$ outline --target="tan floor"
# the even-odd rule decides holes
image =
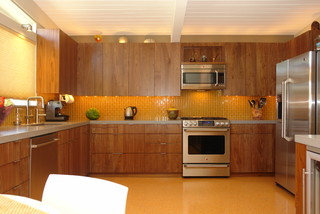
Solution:
[[[100,177],[129,187],[127,203],[127,214],[295,214],[294,201],[294,196],[275,185],[273,177],[241,177],[219,178],[192,178],[170,177]]]

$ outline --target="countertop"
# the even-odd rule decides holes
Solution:
[[[317,148],[319,148],[320,150],[320,135],[295,135],[295,142],[307,145],[307,146],[311,146]]]
[[[181,120],[154,121],[148,120],[117,120],[113,121],[105,120],[90,120],[92,121],[86,120],[88,121],[72,122],[45,122],[44,125],[32,126],[20,125],[22,126],[10,126],[0,127],[0,144],[12,141],[21,140],[19,139],[29,138],[46,134],[60,131],[77,127],[89,124],[181,124]],[[231,120],[230,123],[233,124],[275,124],[275,121],[271,120]]]

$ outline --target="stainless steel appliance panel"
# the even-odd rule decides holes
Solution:
[[[315,108],[316,108],[316,118],[315,122],[316,130],[316,134],[320,134],[320,51],[317,51],[316,54],[317,63],[316,64],[316,82],[317,82],[316,87],[316,104],[317,104]]]
[[[284,82],[288,79],[288,74],[289,60],[285,61],[277,64],[276,71],[276,95],[277,100],[276,104],[277,114],[276,133],[275,154],[275,182],[288,190],[293,193],[295,192],[295,144],[293,141],[289,141],[284,138],[284,128],[285,124],[283,120],[285,119],[286,115],[285,110],[286,106]]]
[[[184,90],[184,89],[191,90],[205,90],[224,89],[225,87],[226,78],[225,69],[226,65],[222,64],[214,64],[210,65],[208,64],[196,65],[184,64],[182,65],[181,66],[181,89]]]
[[[214,129],[210,128],[183,128],[183,143],[189,145],[183,145],[183,163],[230,163],[230,128],[218,128]],[[202,139],[194,139],[194,137],[200,138]],[[210,150],[214,150],[216,152],[210,152]],[[199,143],[195,143],[195,141],[200,141]],[[193,147],[199,147],[198,149],[196,148],[193,149]],[[202,149],[205,152],[201,152]],[[194,152],[194,150],[198,150]]]
[[[57,145],[58,139],[57,133],[53,133],[51,134],[45,135],[33,138],[31,138],[31,170],[30,177],[31,175],[30,182],[30,197],[34,199],[41,200],[44,187],[47,179],[50,174],[58,173],[58,164],[57,160],[58,149]]]
[[[298,56],[289,60],[289,77],[286,84],[286,99],[287,97],[286,104],[287,108],[285,109],[287,112],[285,120],[286,124],[286,137],[291,140],[293,140],[295,134],[310,134],[312,129],[311,125],[313,116],[311,115],[315,116],[314,111],[312,107],[312,102],[314,102],[314,95],[312,87],[316,84],[313,84],[315,76],[314,75],[314,56],[315,52],[308,52]]]

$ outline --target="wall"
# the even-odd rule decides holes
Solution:
[[[71,115],[70,120],[75,121],[86,120],[85,113],[87,109],[94,107],[100,110],[101,116],[99,120],[124,120],[124,108],[128,106],[135,106],[138,108],[138,112],[135,118],[137,120],[168,120],[166,109],[173,107],[177,108],[180,111],[178,116],[213,116],[226,117],[231,120],[252,120],[250,105],[249,107],[248,99],[258,99],[261,97],[231,96],[223,96],[221,91],[198,92],[183,91],[180,97],[131,97],[89,96],[75,96],[75,103],[66,105],[63,110],[63,113]],[[264,120],[275,120],[276,116],[275,103],[275,97],[267,97],[267,104],[263,109]]]
[[[29,40],[20,35],[15,33],[8,29],[0,25],[0,67],[1,75],[0,92],[0,96],[19,98],[24,98],[35,95],[35,68],[36,70],[35,61],[36,47],[35,42]]]

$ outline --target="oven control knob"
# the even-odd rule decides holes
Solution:
[[[184,127],[188,127],[188,121],[183,121],[183,125]]]
[[[216,121],[218,122],[215,122],[215,126],[219,127],[220,126],[220,122]]]
[[[220,123],[222,128],[223,127],[225,126],[225,122],[222,122]]]
[[[197,126],[197,122],[196,121],[192,121],[191,127],[192,126],[194,126],[192,127]]]

